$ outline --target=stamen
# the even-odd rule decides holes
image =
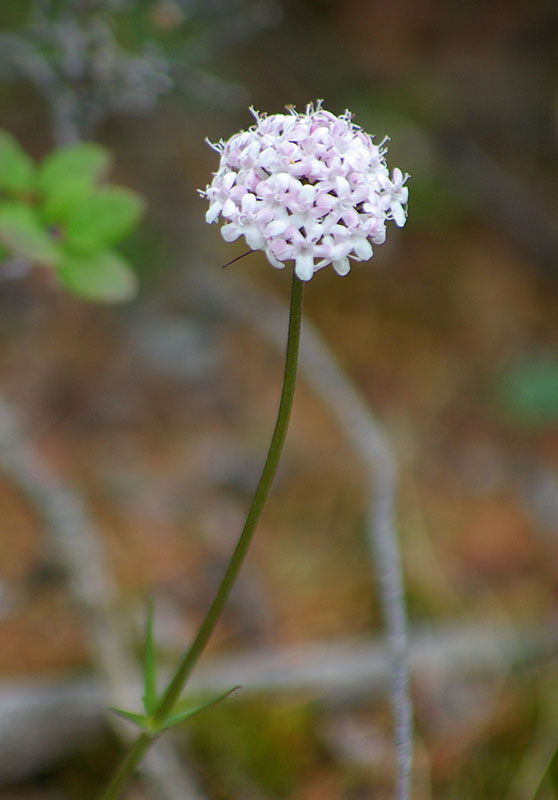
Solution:
[[[223,269],[229,266],[243,258],[255,252],[254,250],[250,250],[234,258],[222,266]]]

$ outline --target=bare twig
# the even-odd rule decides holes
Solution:
[[[0,467],[24,492],[44,519],[51,544],[68,571],[71,590],[87,623],[93,657],[107,680],[114,705],[133,708],[138,698],[131,676],[136,676],[137,668],[132,658],[125,626],[119,622],[115,612],[117,589],[107,564],[100,533],[96,528],[80,495],[57,478],[20,431],[14,414],[0,395]],[[16,34],[4,34],[0,38],[5,65],[34,84],[45,100],[50,111],[53,140],[58,148],[80,141],[83,101],[68,68],[57,71],[33,43]],[[161,800],[202,800],[202,795],[185,769],[180,767],[172,743],[166,738],[146,759],[142,768],[157,789]],[[46,40],[53,35],[65,49],[68,63],[73,48],[78,73],[89,65],[91,54],[86,45],[91,32],[80,28],[78,19],[70,13],[58,24],[51,23],[50,8],[44,4],[36,8],[35,27]],[[130,728],[116,717],[110,721],[122,738],[129,739]],[[111,42],[109,30],[98,28],[97,34],[105,32]]]
[[[38,91],[46,102],[51,118],[51,124],[54,140],[58,146],[71,145],[79,140],[78,117],[78,104],[75,94],[69,85],[65,83],[49,63],[47,58],[42,55],[32,43],[18,34],[0,34],[0,49],[2,53],[2,68],[4,72],[11,71],[29,81]]]
[[[129,655],[127,636],[124,625],[120,624],[116,612],[116,587],[106,563],[101,534],[93,524],[82,498],[68,485],[61,482],[21,433],[10,408],[0,398],[0,468],[22,491],[33,504],[44,521],[51,546],[56,550],[60,561],[68,570],[70,587],[88,626],[87,631],[91,640],[93,655],[109,686],[111,700],[115,705],[130,707],[137,705],[140,693],[135,678],[138,668]],[[201,800],[201,794],[186,771],[178,769],[176,756],[169,740],[164,740],[145,762],[143,768],[150,779],[158,788],[161,800]],[[111,722],[123,738],[129,738],[129,727],[115,718]],[[34,716],[33,731],[39,730],[40,720]],[[42,738],[57,742],[59,737],[49,735]],[[44,731],[49,734],[51,727],[51,719]],[[72,713],[66,712],[72,721]]]
[[[230,702],[236,702],[255,695],[283,692],[317,695],[327,704],[354,704],[360,706],[365,699],[384,693],[390,677],[390,659],[383,642],[371,640],[347,641],[340,640],[253,651],[205,660],[204,669],[192,675],[191,690],[215,693],[224,690],[242,678],[243,690],[232,697]],[[30,776],[72,750],[100,730],[104,719],[102,707],[106,696],[106,685],[97,678],[91,677],[77,680],[19,682],[13,686],[5,682],[0,688],[0,781],[13,780]],[[458,626],[412,633],[409,643],[409,665],[414,674],[436,675],[439,682],[449,679],[459,680],[471,675],[497,675],[508,669],[558,655],[558,632],[555,628],[519,630],[500,624],[493,627]],[[48,731],[48,737],[32,735],[38,730]],[[132,682],[132,691],[139,693],[140,687]]]
[[[540,194],[530,181],[523,181],[496,160],[464,130],[453,128],[445,131],[438,139],[439,148],[447,161],[447,172],[451,172],[459,186],[458,195],[467,197],[479,210],[482,214],[492,218],[493,224],[502,230],[505,236],[516,242],[528,255],[537,259],[551,274],[556,272],[556,251],[558,240],[556,228]],[[529,226],[523,223],[529,217]]]

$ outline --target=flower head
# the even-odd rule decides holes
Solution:
[[[351,259],[363,262],[373,256],[372,245],[385,242],[387,220],[393,220],[398,227],[405,225],[408,190],[405,184],[409,176],[396,167],[390,177],[385,158],[385,140],[379,145],[353,121],[349,110],[338,117],[322,108],[319,102],[308,106],[304,114],[291,109],[287,114],[261,115],[253,110],[256,125],[212,146],[220,155],[220,165],[210,185],[200,193],[210,202],[206,220],[210,223],[223,219],[222,236],[228,242],[243,236],[251,250],[263,250],[273,267],[283,268],[286,261],[293,261],[296,274],[302,280],[310,280],[316,271],[330,264],[340,276],[349,273]]]

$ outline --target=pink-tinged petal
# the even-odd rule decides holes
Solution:
[[[334,237],[340,240],[349,239],[350,233],[346,227],[338,224],[336,224],[331,227],[330,232]]]
[[[302,185],[299,195],[299,202],[304,205],[313,204],[316,193],[316,190],[314,186],[310,184]]]
[[[226,200],[223,206],[222,213],[224,217],[229,219],[235,217],[238,213],[238,209],[236,205],[233,200],[230,198]]]
[[[348,239],[342,242],[336,241],[334,245],[331,249],[331,255],[332,261],[342,261],[349,256],[353,248],[352,240]]]
[[[245,186],[241,185],[235,186],[230,190],[229,198],[239,205],[241,201],[243,196],[246,194],[247,190]]]
[[[372,247],[370,243],[367,239],[362,238],[353,242],[353,248],[356,254],[360,260],[365,261],[369,260],[372,257],[373,253]]]
[[[398,227],[403,227],[406,222],[406,216],[404,211],[400,203],[394,202],[391,207],[394,221]]]
[[[329,213],[334,207],[337,201],[333,196],[326,192],[319,192],[316,198],[315,203],[316,208],[323,214]]]
[[[350,208],[343,212],[342,217],[341,217],[347,226],[349,228],[353,228],[358,226],[360,219],[359,215],[354,208]]]
[[[268,241],[268,250],[280,261],[285,261],[290,260],[293,256],[293,247],[283,239],[276,239]]]
[[[266,237],[274,237],[279,236],[285,232],[289,224],[287,220],[281,219],[277,219],[270,222],[265,229],[265,233]]]
[[[221,235],[225,241],[230,242],[235,241],[242,233],[242,229],[237,225],[233,223],[225,225],[221,228]]]
[[[285,264],[277,259],[269,249],[264,250],[268,260],[272,266],[278,269],[285,269]]]
[[[270,166],[276,158],[276,153],[273,147],[269,147],[262,152],[259,156],[258,162],[261,167],[266,168]]]
[[[254,223],[258,225],[262,229],[268,225],[276,216],[274,213],[274,209],[266,205],[260,205],[256,212],[253,216]]]
[[[308,219],[305,224],[306,236],[307,241],[312,242],[312,241],[316,242],[319,241],[325,232],[322,225],[318,222]]]
[[[299,182],[293,179],[288,173],[284,172],[279,172],[275,177],[278,189],[284,192],[290,189],[293,190],[293,188],[300,188]]]
[[[367,200],[369,196],[370,192],[369,187],[363,184],[358,184],[353,187],[351,198],[352,202],[356,205]]]
[[[340,276],[344,276],[348,274],[350,270],[350,263],[349,258],[344,258],[344,259],[332,262],[333,268]]]
[[[212,203],[205,216],[206,222],[210,224],[217,220],[222,210],[222,206],[221,202],[215,201],[217,202]]]
[[[259,231],[253,226],[247,226],[243,232],[247,243],[251,250],[257,250],[264,249],[266,243],[263,234]]]
[[[347,197],[350,193],[350,187],[349,183],[345,178],[341,176],[337,176],[335,180],[335,187],[338,197],[343,198]]]
[[[291,166],[290,173],[294,178],[308,177],[311,173],[313,165],[313,159],[310,157],[306,157],[301,159],[294,162]]]
[[[378,232],[371,236],[372,240],[375,244],[380,245],[384,243],[386,239],[386,232],[385,225],[382,225],[381,229]]]
[[[312,278],[314,271],[314,257],[309,253],[301,253],[296,257],[295,266],[295,272],[299,280],[308,281]]]
[[[404,187],[400,188],[398,192],[397,193],[397,200],[402,204],[407,202],[408,200],[408,188],[404,186]]]
[[[251,193],[248,193],[243,196],[241,203],[241,207],[243,214],[252,215],[255,210],[257,200],[255,195]]]
[[[236,172],[229,172],[224,175],[222,180],[224,191],[230,191],[236,180],[237,176]]]
[[[201,194],[208,200],[207,222],[215,222],[221,217],[223,237],[230,242],[242,235],[253,249],[264,249],[273,265],[278,268],[286,261],[294,261],[296,273],[308,281],[315,271],[332,263],[337,274],[347,274],[350,258],[367,261],[372,255],[371,242],[378,245],[385,240],[386,221],[393,221],[399,228],[405,224],[408,190],[405,184],[409,176],[396,167],[390,174],[386,161],[386,139],[376,146],[369,135],[353,123],[348,111],[338,117],[324,110],[320,104],[308,106],[305,114],[291,110],[288,114],[266,115],[255,114],[256,125],[214,146],[221,159],[211,183]]]

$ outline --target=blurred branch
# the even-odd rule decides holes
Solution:
[[[170,85],[165,62],[155,54],[129,54],[119,47],[108,24],[97,16],[81,19],[79,14],[85,4],[77,0],[59,17],[53,17],[49,2],[34,5],[31,24],[20,34],[0,34],[4,72],[12,72],[30,81],[43,96],[51,113],[53,138],[57,148],[77,142],[85,130],[116,101],[124,110],[148,110]],[[19,430],[15,416],[0,395],[0,467],[33,503],[45,522],[51,545],[68,572],[70,588],[80,608],[92,645],[92,656],[107,680],[113,705],[133,708],[140,696],[131,679],[138,671],[130,651],[127,629],[115,613],[117,589],[105,559],[101,533],[96,528],[80,495],[58,479]],[[202,795],[185,769],[179,765],[173,745],[167,738],[151,751],[141,767],[163,800],[202,800]],[[115,717],[110,722],[124,740],[130,739],[130,726]],[[58,738],[48,719],[43,740],[56,742]],[[92,77],[93,98],[86,95],[86,81]],[[44,45],[51,51],[49,57],[41,52]]]
[[[128,648],[129,628],[120,622],[116,609],[117,591],[105,558],[100,531],[96,528],[80,495],[73,489],[59,480],[20,431],[13,412],[0,397],[0,468],[14,483],[34,506],[44,522],[50,545],[67,571],[69,587],[79,606],[91,643],[92,655],[108,684],[112,704],[124,707],[133,707],[138,704],[141,693],[135,683],[138,670]],[[160,788],[160,797],[164,800],[201,800],[201,795],[185,772],[177,768],[176,757],[170,741],[164,740],[147,758],[143,767],[150,780]],[[41,758],[41,749],[51,741],[55,752],[62,746],[61,735],[51,732],[52,724],[66,715],[68,728],[76,724],[71,708],[50,719],[46,716],[46,726],[41,729],[40,703],[33,703],[30,708],[33,735],[26,739],[26,747],[39,740],[35,745]],[[115,717],[111,722],[121,737],[128,740],[130,727]],[[33,755],[23,750],[20,754],[20,761],[34,762]],[[13,741],[10,747],[0,748],[5,758],[9,758],[13,748]],[[106,703],[106,696],[97,698],[99,712]],[[21,763],[12,766],[16,770],[23,768]],[[65,742],[76,745],[71,737]]]
[[[538,260],[550,274],[556,274],[556,253],[558,242],[556,227],[538,193],[534,193],[531,186],[522,182],[491,157],[489,153],[477,144],[463,131],[450,129],[439,138],[440,147],[448,163],[448,168],[461,188],[461,192],[469,197],[473,205],[530,255]]]
[[[203,669],[192,676],[191,691],[221,692],[242,678],[243,689],[231,698],[230,702],[239,702],[248,697],[269,692],[304,693],[319,697],[325,704],[352,703],[359,705],[368,698],[383,695],[390,679],[390,659],[384,643],[362,639],[357,642],[337,641],[254,651],[205,660]],[[32,775],[70,752],[100,730],[104,717],[102,707],[106,694],[106,686],[96,678],[76,680],[22,682],[0,685],[0,781],[14,780]],[[499,624],[492,627],[453,627],[412,633],[409,643],[409,662],[412,671],[420,681],[420,674],[434,675],[439,683],[449,679],[459,680],[471,675],[497,675],[512,667],[519,667],[558,654],[558,632],[555,627],[519,630]],[[37,730],[46,731],[48,736],[36,736]],[[132,684],[131,690],[140,693],[140,687]],[[171,763],[174,755],[165,761],[165,768]],[[176,797],[187,798],[193,795],[185,793]]]
[[[208,66],[210,54],[222,51],[225,46],[250,38],[262,30],[277,24],[282,19],[282,8],[276,0],[189,0],[166,5],[154,1],[140,8],[129,0],[67,0],[54,4],[44,0],[32,0],[28,23],[17,30],[0,34],[0,76],[3,80],[22,79],[32,84],[45,101],[50,115],[54,140],[58,147],[71,144],[90,134],[109,114],[148,114],[155,109],[162,96],[173,90],[186,92],[192,97],[221,106],[233,107],[248,104],[249,92],[245,87],[229,79],[212,75]],[[144,21],[146,30],[125,47],[121,45],[121,28],[130,31],[127,21],[131,15]],[[164,35],[169,29],[173,31],[173,45]]]
[[[5,79],[11,77],[20,77],[28,80],[45,100],[50,114],[54,140],[60,146],[72,144],[79,140],[78,121],[78,105],[75,93],[69,86],[65,85],[49,62],[31,42],[16,34],[0,33],[0,50],[2,54],[2,62],[0,66],[0,75]]]
[[[364,400],[343,373],[318,332],[305,318],[299,365],[300,376],[309,384],[332,415],[364,465],[368,498],[367,507],[367,534],[372,570],[378,580],[391,660],[391,697],[394,710],[399,782],[397,797],[401,800],[409,796],[409,784],[412,765],[412,709],[406,653],[406,617],[401,562],[395,523],[396,469],[394,456],[385,433]],[[247,322],[277,348],[283,350],[287,310],[280,301],[248,285],[236,276],[234,290],[221,276],[215,277],[208,271],[198,270],[193,280],[196,289]]]

